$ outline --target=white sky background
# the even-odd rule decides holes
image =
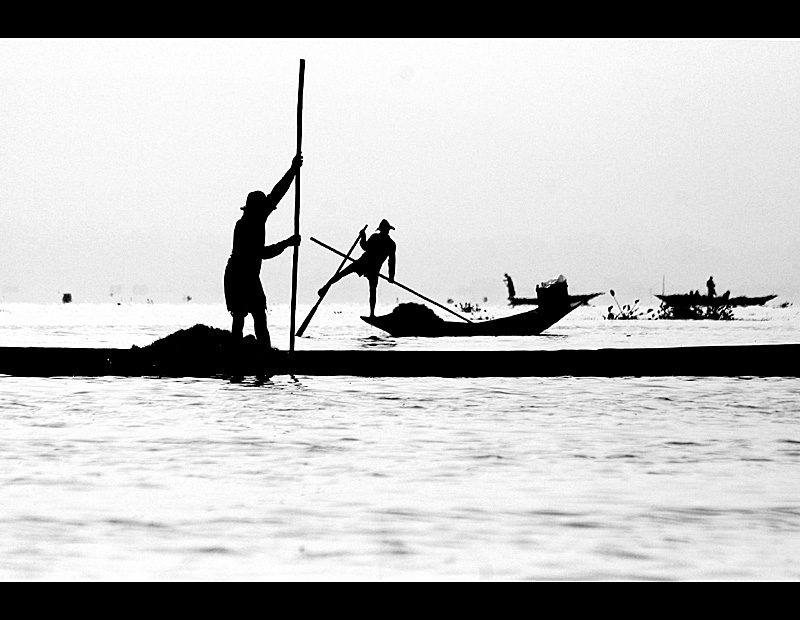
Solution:
[[[76,301],[108,301],[111,286],[122,286],[123,296],[169,302],[191,295],[196,301],[223,301],[222,277],[240,207],[251,189],[269,191],[288,167],[296,149],[296,113],[299,58],[306,59],[304,100],[299,301],[308,304],[342,260],[309,241],[311,235],[346,252],[365,223],[371,233],[384,216],[394,225],[398,249],[397,280],[437,300],[504,302],[503,273],[512,274],[519,295],[534,294],[535,284],[564,273],[573,293],[615,291],[622,302],[660,292],[664,277],[667,293],[701,289],[713,273],[719,293],[759,295],[774,293],[791,302],[800,292],[800,40],[311,39],[307,40],[10,40],[0,40],[0,301],[60,301],[61,292],[71,292]],[[290,300],[292,252],[264,263],[261,276],[270,301]],[[294,187],[267,223],[268,243],[293,233]],[[333,287],[327,300],[367,302],[367,281],[352,276]],[[379,302],[409,301],[411,296],[384,282],[379,288]]]

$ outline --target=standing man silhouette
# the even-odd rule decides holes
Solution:
[[[715,284],[713,278],[713,276],[710,276],[706,284],[707,286],[708,292],[708,296],[712,298],[715,297],[716,293]]]
[[[241,216],[234,228],[232,251],[225,270],[224,279],[224,290],[227,308],[233,319],[231,331],[234,339],[235,348],[239,353],[243,335],[243,329],[246,316],[252,314],[256,337],[263,358],[267,358],[271,351],[271,342],[266,319],[266,298],[260,278],[261,261],[279,256],[287,247],[299,246],[301,240],[299,235],[293,235],[277,243],[265,246],[266,233],[265,229],[266,221],[290,187],[303,162],[302,155],[296,155],[288,170],[268,195],[258,190],[249,193]]]
[[[361,248],[365,251],[362,255],[347,267],[335,274],[318,292],[320,297],[324,296],[331,285],[351,273],[356,273],[361,277],[367,277],[369,285],[370,318],[375,316],[376,294],[380,270],[384,262],[388,259],[389,283],[394,281],[396,261],[396,245],[389,235],[389,231],[395,228],[384,218],[378,226],[378,232],[373,234],[367,239],[363,229],[360,233],[359,238]]]

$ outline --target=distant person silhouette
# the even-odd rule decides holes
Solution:
[[[233,319],[231,330],[237,350],[242,341],[244,323],[247,315],[252,314],[256,336],[263,357],[267,358],[271,351],[271,342],[266,319],[266,298],[260,278],[261,261],[279,256],[287,247],[299,246],[301,240],[299,235],[293,235],[277,243],[265,246],[266,235],[265,230],[266,221],[286,193],[303,163],[302,155],[296,155],[288,170],[268,195],[258,190],[249,193],[241,216],[234,228],[232,252],[228,260],[224,275],[224,290],[227,308]]]
[[[504,276],[504,280],[507,286],[508,291],[509,295],[509,299],[515,298],[515,288],[513,282],[510,276],[506,273]]]
[[[710,276],[706,284],[707,286],[708,292],[708,296],[712,298],[715,297],[716,293],[715,284],[713,278],[713,276]]]
[[[369,293],[370,317],[374,317],[377,294],[376,293],[380,270],[384,262],[388,259],[389,283],[394,281],[396,258],[396,245],[389,235],[389,231],[395,228],[384,218],[378,226],[378,232],[373,234],[367,239],[363,229],[359,235],[359,241],[364,253],[347,267],[335,274],[318,292],[319,296],[324,296],[331,285],[348,275],[355,272],[361,277],[367,277],[369,285]]]

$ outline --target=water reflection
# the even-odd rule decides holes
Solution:
[[[2,503],[0,577],[34,579],[315,579],[797,579],[800,575],[791,560],[800,552],[800,507],[795,486],[800,428],[796,413],[800,384],[798,379],[563,378],[429,379],[280,376],[261,383],[250,377],[237,386],[215,379],[50,379],[0,378]]]

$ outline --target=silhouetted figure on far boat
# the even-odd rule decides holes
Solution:
[[[713,278],[713,276],[710,276],[706,284],[707,286],[708,292],[708,296],[711,298],[715,297],[716,293],[715,284]]]
[[[516,295],[515,294],[515,289],[512,278],[506,273],[504,276],[504,282],[506,283],[508,291],[508,295],[509,299],[513,299]]]
[[[384,262],[388,259],[389,283],[394,281],[396,261],[396,245],[389,235],[389,231],[395,228],[384,218],[378,226],[378,232],[373,234],[367,239],[363,229],[360,234],[359,241],[364,253],[351,264],[334,275],[318,292],[319,296],[324,296],[331,285],[348,275],[355,272],[361,277],[367,277],[369,285],[369,295],[370,317],[374,317],[377,294],[376,293],[380,270]]]
[[[241,217],[235,225],[232,251],[225,270],[224,279],[224,289],[227,309],[233,318],[231,331],[234,338],[236,350],[240,351],[245,319],[248,314],[252,314],[256,336],[263,358],[267,357],[271,351],[271,342],[266,319],[266,298],[260,278],[261,261],[279,256],[287,247],[299,246],[301,240],[299,235],[293,235],[272,245],[265,245],[266,236],[265,227],[268,218],[290,187],[303,162],[302,154],[293,159],[290,167],[268,195],[258,190],[249,193]]]

